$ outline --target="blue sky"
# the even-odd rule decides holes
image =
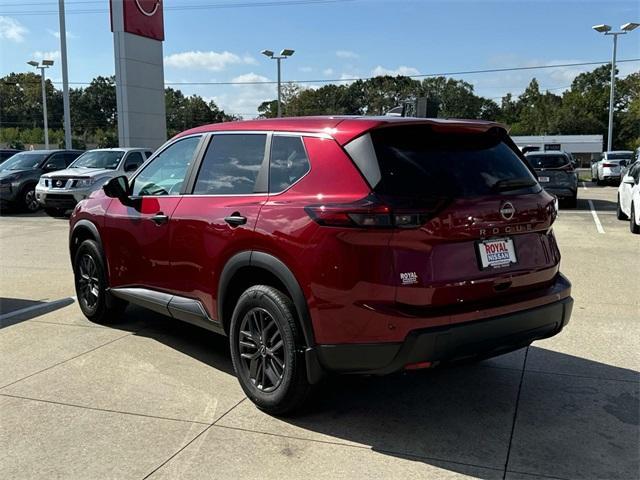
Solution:
[[[260,55],[262,49],[294,48],[297,53],[283,64],[284,80],[334,79],[371,76],[377,73],[412,74],[608,60],[611,54],[611,40],[591,30],[592,24],[605,23],[615,26],[631,21],[640,22],[640,3],[636,0],[502,1],[370,0],[338,0],[333,3],[259,7],[265,0],[165,0],[165,82],[261,81],[275,79],[275,63]],[[57,11],[57,0],[0,0],[0,76],[15,71],[28,71],[27,60],[59,57],[58,18],[56,14],[32,15],[44,11]],[[87,82],[97,75],[111,75],[114,71],[112,35],[110,31],[107,1],[66,0],[70,82]],[[478,94],[497,99],[507,92],[520,93],[534,75],[542,87],[558,93],[569,86],[575,74],[594,67],[567,67],[561,69],[462,75],[454,75],[474,84]],[[262,100],[275,98],[275,85],[214,86],[176,86],[187,94],[195,93],[214,100],[228,112],[251,117]],[[640,29],[620,39],[617,58],[640,58],[640,33]],[[170,10],[166,8],[195,5],[222,5],[229,8]],[[640,70],[640,62],[620,64],[621,75]],[[49,73],[54,82],[61,79],[59,60]],[[101,10],[97,13],[73,13],[74,10]],[[248,9],[238,5],[253,3]]]

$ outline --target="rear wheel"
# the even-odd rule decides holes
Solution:
[[[101,250],[96,242],[92,240],[85,240],[78,248],[74,260],[74,270],[76,294],[82,312],[91,321],[103,324],[113,323],[118,320],[126,307],[127,303],[112,296],[107,290],[108,286],[106,271]]]
[[[567,199],[567,206],[570,208],[576,208],[577,204],[577,191],[573,196]]]
[[[31,185],[24,188],[20,198],[21,207],[25,210],[29,212],[35,212],[40,209],[40,205],[37,199],[35,192],[35,185]]]
[[[630,231],[634,234],[640,234],[640,225],[636,221],[636,217],[634,204],[632,203],[631,207],[630,216]]]
[[[303,348],[302,336],[295,318],[295,309],[290,298],[278,290],[270,286],[258,285],[250,288],[241,295],[235,308],[230,325],[230,342],[233,365],[239,382],[245,393],[260,409],[272,414],[286,414],[301,406],[311,389],[307,379]]]
[[[617,207],[616,211],[617,219],[620,220],[627,220],[628,217],[624,213],[621,208],[620,201],[620,196],[618,193],[617,200]]]

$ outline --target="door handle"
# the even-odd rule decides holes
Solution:
[[[151,218],[151,219],[157,226],[167,223],[169,219],[169,217],[162,212],[158,212],[157,214],[152,217]]]
[[[231,215],[224,218],[224,221],[230,225],[230,226],[235,227],[246,224],[247,222],[247,218],[243,216],[238,212],[235,212]]]

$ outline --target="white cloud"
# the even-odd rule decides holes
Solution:
[[[13,18],[5,16],[0,16],[0,39],[4,39],[15,42],[21,42],[25,40],[25,36],[28,32],[28,29],[22,25],[19,21]]]
[[[50,29],[46,29],[48,33],[57,39],[60,39],[60,32],[55,30]],[[73,39],[77,38],[77,36],[71,32],[67,30],[66,33],[66,38],[69,39]]]
[[[313,68],[312,67],[304,66],[303,67],[299,67],[299,71],[306,73],[312,72],[313,70]]]
[[[323,74],[326,76],[329,76],[334,74],[334,70],[332,68],[328,68],[323,70]]]
[[[227,89],[223,89],[223,93],[219,93],[211,98],[221,108],[227,113],[239,115],[248,118],[257,116],[257,108],[262,102],[275,99],[277,95],[276,85],[272,84],[257,83],[251,84],[246,82],[267,82],[271,80],[264,76],[251,72],[246,74],[240,75],[235,77],[230,81],[238,83]]]
[[[165,66],[182,69],[201,69],[213,71],[221,71],[231,65],[244,64],[255,64],[256,60],[252,57],[248,55],[242,56],[226,51],[222,52],[206,51],[188,51],[165,56],[164,61]]]
[[[335,52],[335,53],[338,58],[348,59],[352,59],[359,58],[358,54],[352,51],[344,50],[339,50]]]
[[[385,75],[394,76],[400,76],[398,75],[406,76],[419,75],[420,73],[416,68],[412,67],[404,66],[400,66],[395,69],[389,69],[379,65],[372,71],[372,76],[381,76]]]
[[[51,51],[47,52],[45,51],[41,51],[37,50],[39,51],[34,51],[32,54],[32,58],[39,61],[44,60],[59,60],[60,58],[60,51],[56,50],[57,51]]]

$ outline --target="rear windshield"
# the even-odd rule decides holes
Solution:
[[[537,169],[546,168],[559,168],[564,166],[570,163],[568,158],[563,155],[527,155],[527,160],[529,161],[533,168]]]
[[[380,194],[402,197],[430,197],[449,198],[470,197],[501,193],[536,192],[540,189],[532,173],[518,156],[504,141],[500,133],[495,131],[484,133],[447,133],[433,132],[428,126],[406,127],[406,126],[376,130],[370,133],[380,169],[380,179],[374,190]]]
[[[608,153],[606,157],[607,160],[626,159],[628,159],[627,160],[632,158],[633,154],[632,152],[624,152],[620,153]]]

